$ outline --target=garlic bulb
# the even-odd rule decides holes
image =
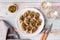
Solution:
[[[57,14],[58,15],[57,11],[52,10],[47,13],[48,18],[52,19],[56,18]]]
[[[41,5],[43,9],[46,9],[51,6],[51,3],[44,1],[44,3],[43,1]]]

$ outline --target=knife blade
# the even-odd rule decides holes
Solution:
[[[53,23],[49,25],[48,25],[45,33],[47,33],[47,34],[51,31]]]

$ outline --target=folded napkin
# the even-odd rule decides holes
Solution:
[[[6,21],[2,21],[1,19],[0,24],[0,40],[4,40],[11,39],[20,39],[19,34],[15,31],[14,27],[13,27],[8,23]]]

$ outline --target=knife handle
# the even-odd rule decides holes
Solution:
[[[47,33],[42,33],[42,36],[40,40],[46,40],[48,35]]]

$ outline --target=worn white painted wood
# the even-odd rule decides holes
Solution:
[[[42,2],[44,0],[0,0],[0,2]]]
[[[60,2],[60,0],[0,0],[0,2],[40,2],[44,1],[55,2]]]

